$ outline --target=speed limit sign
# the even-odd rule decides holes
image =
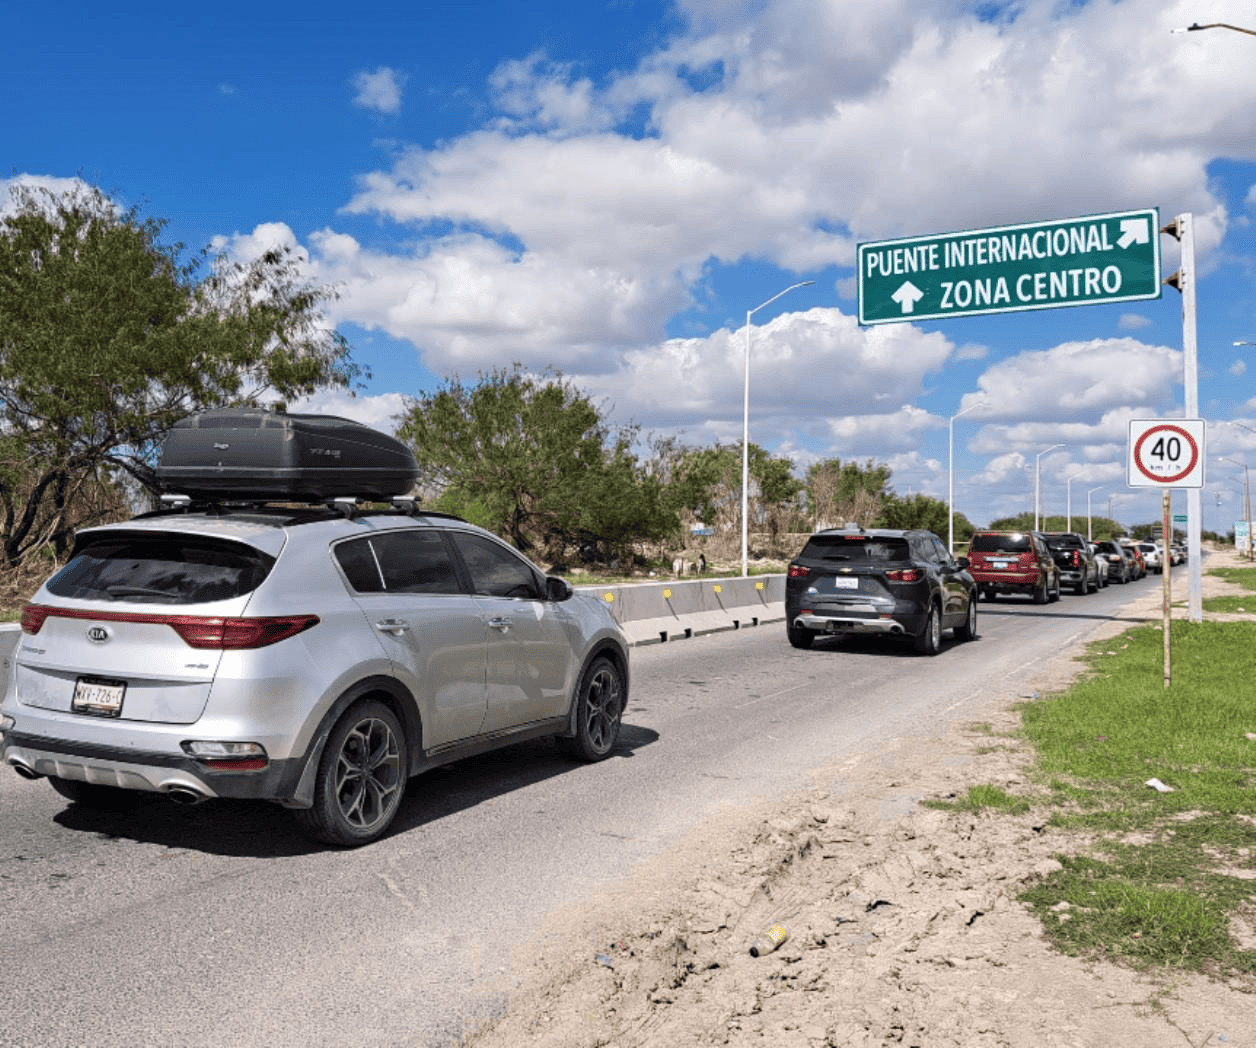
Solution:
[[[1204,484],[1205,434],[1205,421],[1201,419],[1177,419],[1139,420],[1129,420],[1129,449],[1128,484],[1133,487],[1186,488],[1202,488]]]

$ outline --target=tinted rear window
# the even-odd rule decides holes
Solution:
[[[907,539],[900,537],[857,536],[827,536],[817,535],[810,539],[800,555],[800,560],[827,561],[835,563],[905,561],[911,559]]]
[[[1069,535],[1049,536],[1046,539],[1048,547],[1053,550],[1079,549],[1082,545],[1081,541],[1075,536]]]
[[[970,545],[970,552],[1025,552],[1031,549],[1030,537],[1023,533],[1001,534],[979,533],[974,535]]]
[[[276,559],[246,544],[197,536],[112,533],[108,535],[89,536],[79,542],[68,564],[46,584],[52,594],[67,598],[137,603],[194,604],[230,599],[251,592],[266,578]]]

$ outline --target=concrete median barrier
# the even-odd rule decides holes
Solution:
[[[606,602],[634,645],[659,643],[784,620],[784,574],[740,578],[683,580],[610,586],[583,586],[577,588]]]

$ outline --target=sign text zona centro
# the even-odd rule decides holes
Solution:
[[[857,251],[860,324],[912,321],[1157,298],[1161,294],[1158,208],[861,244]]]

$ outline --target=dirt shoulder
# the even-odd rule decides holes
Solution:
[[[545,931],[515,956],[508,1014],[467,1038],[468,1048],[672,1048],[711,1045],[973,1048],[1129,1045],[1145,1048],[1256,1045],[1256,998],[1247,987],[1188,975],[1150,975],[1062,956],[1045,941],[1039,921],[1014,898],[1026,881],[1058,868],[1053,855],[1078,850],[1086,838],[1044,827],[1042,811],[1021,817],[944,813],[921,808],[919,799],[960,794],[971,784],[988,783],[1027,794],[1030,753],[1015,737],[1020,721],[1012,706],[1027,693],[1056,691],[1082,670],[1080,664],[1064,659],[1037,678],[991,698],[975,722],[953,726],[941,740],[902,741],[896,748],[821,769],[811,788],[774,802],[724,812],[613,888],[556,914]],[[750,942],[776,922],[788,926],[790,938],[775,953],[750,956]],[[1161,610],[1160,587],[1144,591],[1125,616],[1155,618]],[[1204,576],[1204,596],[1236,591],[1225,582]],[[1248,564],[1229,553],[1217,553],[1207,565]],[[1098,626],[1092,638],[1122,632],[1127,622]]]

